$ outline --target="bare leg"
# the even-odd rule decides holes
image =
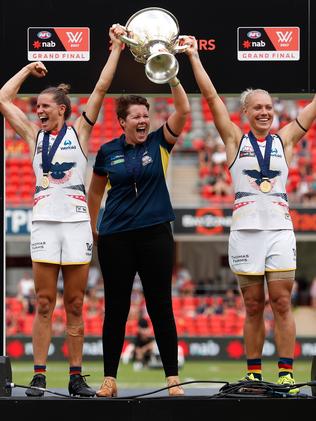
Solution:
[[[57,281],[59,270],[59,265],[43,263],[33,262],[33,272],[37,304],[37,308],[33,325],[33,345],[34,365],[46,365],[47,356],[51,340],[51,334],[52,330],[51,328],[52,316],[56,301]]]
[[[67,341],[69,352],[69,362],[70,366],[81,366],[82,362],[82,353],[84,337],[84,328],[82,312],[85,291],[87,284],[89,267],[88,263],[83,265],[72,265],[62,266],[62,269],[64,281],[64,303],[67,320]]]
[[[280,357],[294,358],[294,354],[296,331],[294,318],[291,306],[291,293],[293,285],[293,281],[289,280],[274,280],[269,282],[268,283],[268,287],[271,307],[274,315],[275,325],[275,333],[274,331],[276,345],[279,356]]]
[[[261,358],[265,336],[265,328],[263,315],[265,304],[264,284],[256,284],[244,287],[242,290],[246,311],[246,317],[244,325],[244,340],[247,359]]]

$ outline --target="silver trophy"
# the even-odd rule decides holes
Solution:
[[[127,44],[136,61],[145,64],[145,73],[149,80],[158,84],[164,84],[177,75],[179,67],[175,54],[183,51],[188,47],[179,45],[179,40],[183,37],[179,35],[179,27],[178,22],[174,15],[168,11],[164,9],[156,7],[150,7],[141,10],[132,15],[128,20],[124,28],[127,32],[127,36],[120,36],[121,40]]]

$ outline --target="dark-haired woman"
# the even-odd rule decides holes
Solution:
[[[178,79],[174,78],[169,81],[174,101],[174,109],[163,126],[157,130],[150,132],[149,105],[145,97],[134,95],[120,97],[117,101],[117,117],[124,132],[122,136],[104,144],[100,149],[97,155],[88,196],[88,202],[94,238],[98,246],[98,256],[104,281],[105,295],[105,315],[103,328],[104,380],[96,395],[102,397],[111,397],[117,395],[116,377],[125,334],[125,327],[130,308],[130,299],[134,279],[137,272],[141,279],[147,308],[153,327],[169,389],[169,395],[176,396],[185,393],[179,384],[177,352],[178,348],[176,327],[172,308],[171,287],[173,260],[173,238],[170,223],[174,217],[166,182],[166,172],[171,151],[183,129],[190,110],[188,98]],[[107,198],[102,219],[97,232],[97,220],[105,188],[107,188]]]

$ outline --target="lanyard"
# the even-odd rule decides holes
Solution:
[[[255,154],[257,158],[258,162],[261,172],[261,176],[265,178],[269,178],[269,173],[270,161],[272,145],[272,137],[269,133],[265,138],[266,142],[264,157],[263,156],[258,145],[257,139],[255,137],[251,131],[248,134],[249,138]]]
[[[125,165],[128,172],[129,173],[133,176],[134,180],[136,180],[140,174],[141,173],[142,165],[142,157],[144,150],[144,146],[142,145],[138,147],[137,146],[132,149],[134,150],[125,151]]]
[[[45,132],[44,135],[43,139],[42,156],[42,162],[43,174],[46,175],[49,173],[51,166],[52,161],[55,154],[66,132],[67,128],[67,126],[65,122],[63,126],[52,145],[50,151],[48,151],[49,147],[49,140],[50,132]]]
[[[143,154],[146,149],[145,145],[143,143],[142,145],[133,147],[131,147],[132,149],[133,150],[129,149],[128,150],[124,149],[124,155],[125,159],[124,160],[126,169],[129,174],[132,175],[134,180],[133,185],[135,192],[136,196],[138,195],[137,180],[137,179],[141,173],[142,167],[142,158]]]

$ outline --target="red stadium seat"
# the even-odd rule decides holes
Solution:
[[[22,334],[29,336],[32,334],[33,325],[34,315],[32,314],[25,314],[27,315],[23,315],[20,320],[21,320],[21,324]]]
[[[99,315],[95,315],[95,316],[86,317],[85,322],[85,331],[87,335],[92,335],[99,336],[103,333],[102,332],[103,321]]]
[[[197,334],[201,336],[205,336],[209,335],[210,331],[210,320],[208,315],[201,314],[196,316],[196,330]]]
[[[223,334],[224,328],[224,322],[223,320],[224,318],[222,314],[212,314],[210,317],[210,333],[214,335],[219,335]]]
[[[138,328],[138,324],[136,319],[131,319],[127,321],[126,326],[126,330],[125,332],[126,336],[135,336],[137,334]]]

